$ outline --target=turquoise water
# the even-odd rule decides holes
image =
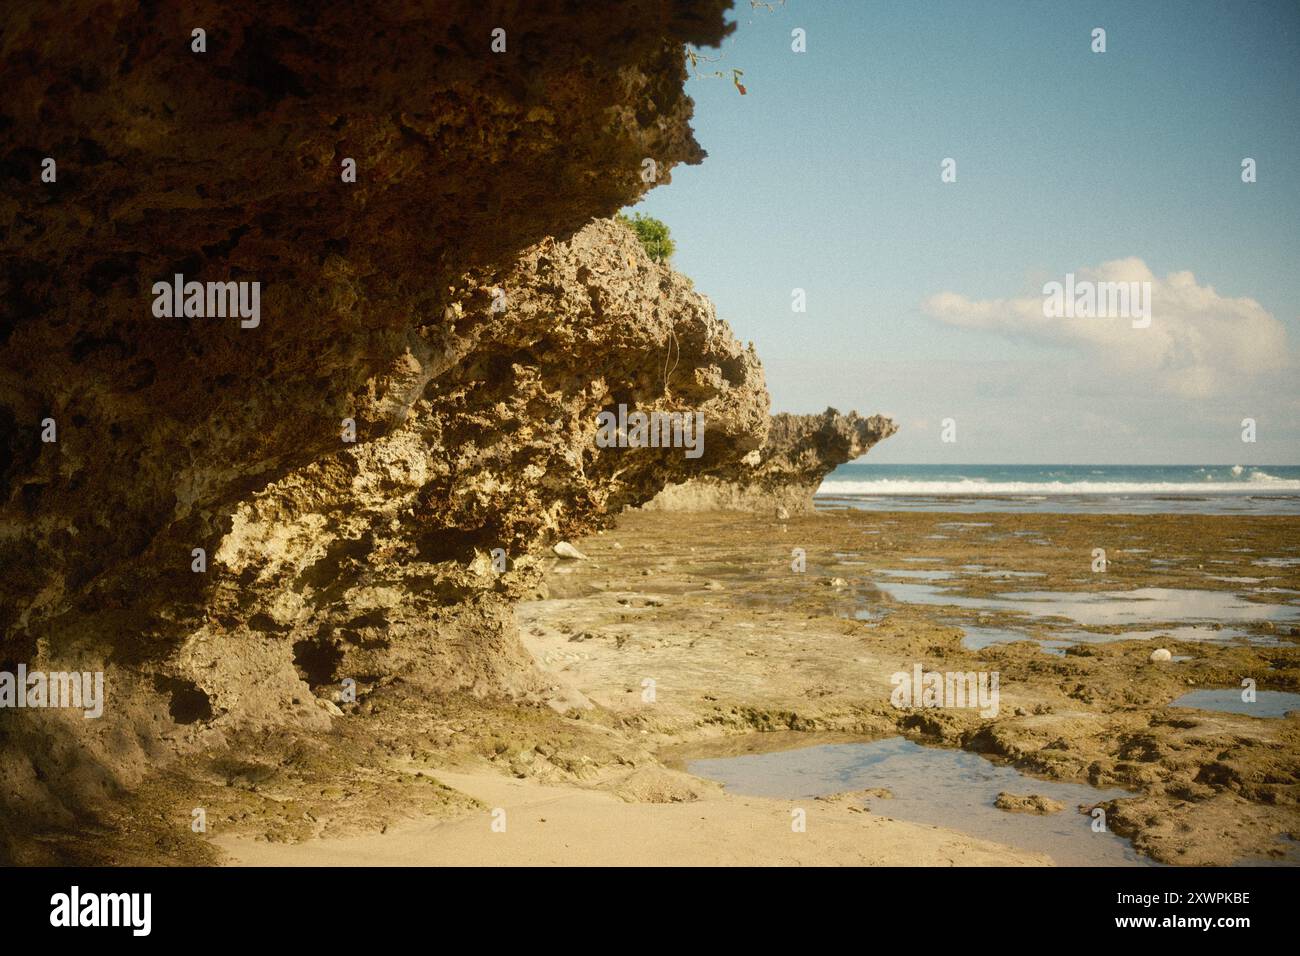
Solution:
[[[844,464],[827,476],[817,494],[820,505],[849,506],[871,510],[920,510],[976,513],[994,511],[1136,513],[1300,514],[1300,466],[1202,465],[1167,466],[1073,465],[912,465],[861,463]]]

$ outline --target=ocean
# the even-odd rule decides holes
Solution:
[[[1141,465],[924,465],[851,463],[840,466],[825,479],[815,497],[819,507],[852,507],[870,510],[914,510],[964,512],[1072,512],[1132,514],[1168,513],[1300,515],[1300,466]]]

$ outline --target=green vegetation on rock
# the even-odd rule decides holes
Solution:
[[[615,218],[633,231],[652,260],[661,264],[668,262],[675,251],[675,244],[671,238],[669,228],[661,220],[638,213],[632,218],[620,212]]]

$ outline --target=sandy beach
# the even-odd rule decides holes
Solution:
[[[669,771],[648,775],[669,803],[629,801],[630,794],[543,784],[490,772],[437,774],[439,781],[482,802],[483,810],[451,821],[406,822],[379,834],[275,845],[246,838],[225,838],[215,841],[236,864],[284,866],[468,866],[608,865],[612,866],[935,865],[990,866],[1047,865],[1047,859],[937,828],[872,817],[846,801],[805,801],[806,832],[792,831],[790,807],[779,801],[731,797],[689,781],[675,780]],[[494,831],[492,810],[504,810],[505,830]]]

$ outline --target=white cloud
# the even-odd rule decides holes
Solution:
[[[925,313],[949,325],[1066,346],[1093,357],[1104,370],[1137,377],[1145,385],[1186,398],[1203,398],[1231,391],[1261,374],[1285,368],[1289,364],[1287,335],[1284,325],[1252,298],[1223,298],[1211,287],[1198,285],[1192,272],[1174,272],[1159,280],[1139,257],[1108,261],[1095,269],[1076,269],[1076,279],[1097,282],[1151,282],[1151,321],[1149,327],[1137,328],[1126,318],[1044,318],[1044,296],[1040,290],[1021,298],[973,300],[954,292],[940,292],[921,303]],[[1063,283],[1064,276],[1052,278]]]

